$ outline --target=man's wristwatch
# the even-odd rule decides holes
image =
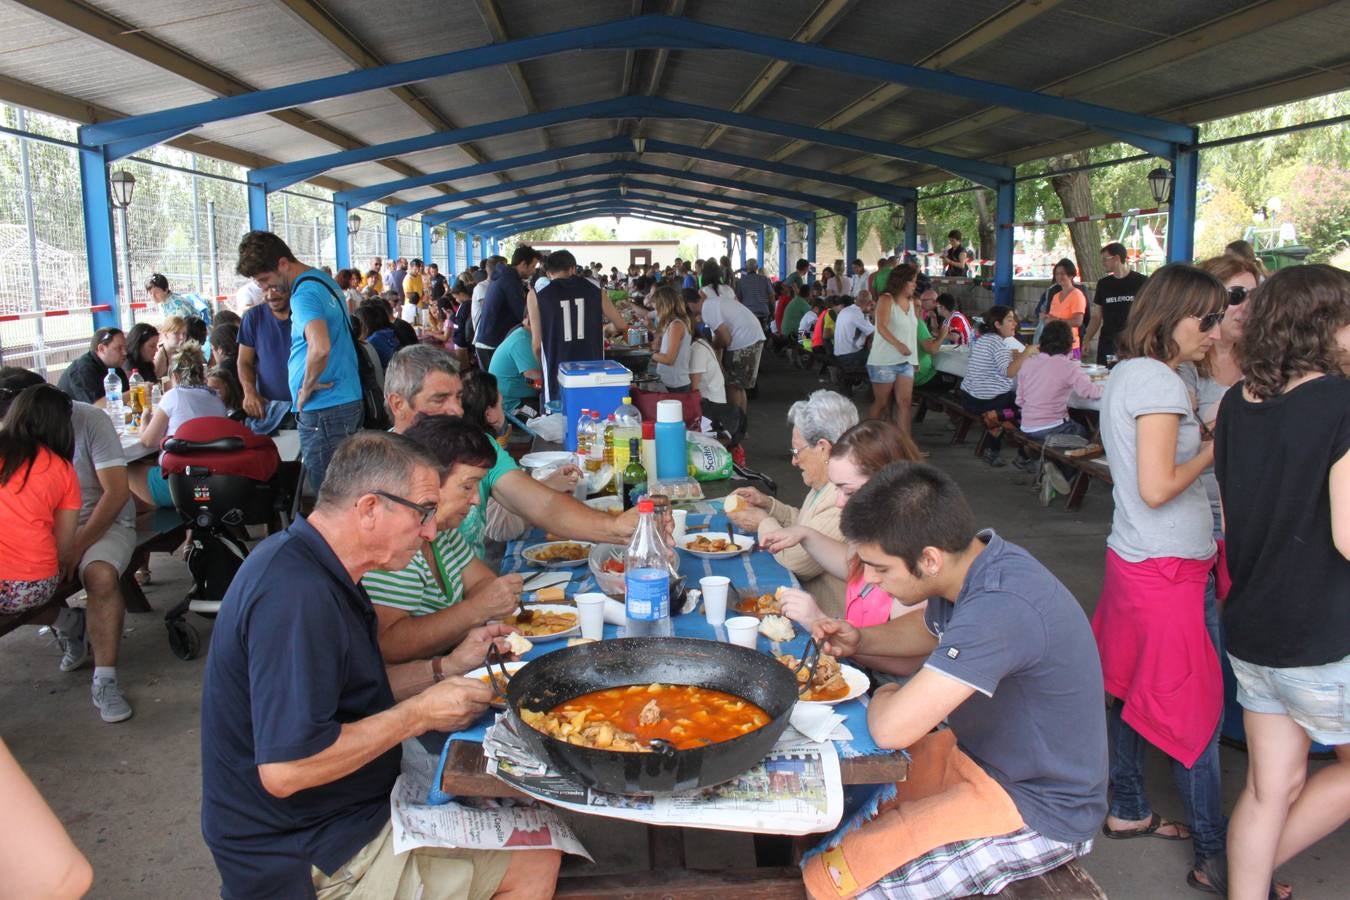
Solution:
[[[443,667],[443,658],[437,655],[430,660],[431,664],[433,683],[438,683],[443,681],[446,677]]]

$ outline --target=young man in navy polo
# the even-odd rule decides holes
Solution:
[[[971,510],[952,478],[930,465],[901,462],[884,468],[850,499],[842,514],[841,531],[857,547],[865,581],[880,587],[905,606],[925,605],[925,611],[861,630],[844,620],[825,620],[814,629],[826,652],[839,656],[929,656],[906,685],[878,688],[868,709],[868,729],[881,748],[908,748],[913,758],[908,779],[861,827],[831,836],[803,867],[812,896],[854,895],[867,898],[963,896],[998,892],[1007,883],[1041,874],[1087,853],[1106,814],[1108,760],[1101,666],[1087,617],[1069,590],[1027,552],[989,531],[977,532]],[[934,731],[945,720],[951,730]]]

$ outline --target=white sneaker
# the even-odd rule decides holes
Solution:
[[[1051,484],[1058,493],[1062,495],[1070,494],[1071,486],[1066,478],[1058,466],[1051,462],[1047,462],[1044,467],[1044,472]]]
[[[107,723],[116,723],[124,721],[133,715],[133,711],[120,689],[118,682],[114,679],[98,679],[93,682],[92,691],[92,702],[100,711],[103,721]]]

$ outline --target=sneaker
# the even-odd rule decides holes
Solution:
[[[986,462],[989,466],[994,468],[1001,467],[1006,465],[1006,460],[1002,459],[998,454],[992,451],[986,451],[983,457]]]
[[[1062,495],[1069,494],[1071,487],[1068,481],[1057,465],[1050,464],[1045,467],[1045,471],[1048,479],[1056,492]]]
[[[118,682],[114,679],[101,679],[94,681],[92,689],[92,702],[99,709],[103,721],[107,723],[116,723],[124,721],[133,715],[133,711],[120,689]]]
[[[1025,473],[1032,474],[1035,472],[1036,460],[1029,457],[1020,457],[1014,460],[1013,464],[1016,468]]]
[[[62,672],[72,672],[83,666],[89,658],[89,645],[86,627],[86,613],[84,609],[70,610],[74,617],[71,624],[64,628],[53,625],[52,630],[63,653],[59,666]]]

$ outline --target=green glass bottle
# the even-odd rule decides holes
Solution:
[[[634,438],[629,441],[629,460],[623,471],[622,480],[623,489],[622,493],[623,509],[627,510],[636,505],[636,498],[645,489],[648,476],[645,467],[642,465],[638,439]]]

